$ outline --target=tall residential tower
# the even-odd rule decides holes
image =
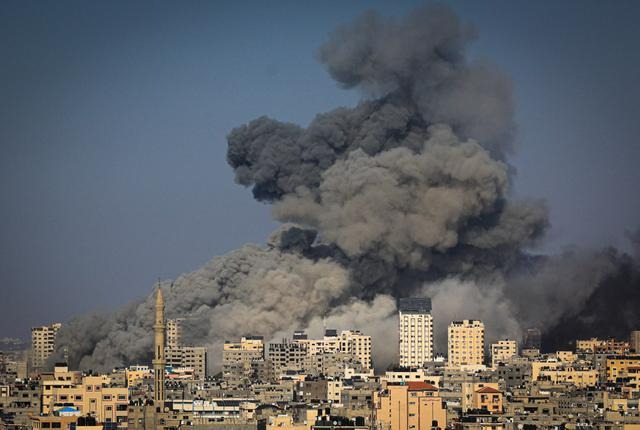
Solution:
[[[448,362],[450,366],[479,366],[483,365],[484,359],[484,325],[482,321],[476,320],[465,320],[461,321],[452,321],[448,329]]]
[[[58,332],[63,324],[55,323],[48,326],[32,327],[32,368],[37,371],[41,371],[49,357],[53,352],[55,348],[55,343]]]
[[[421,367],[425,362],[432,361],[434,353],[433,348],[433,319],[431,315],[431,298],[401,298],[398,303],[399,313],[399,355],[400,365],[404,367]]]

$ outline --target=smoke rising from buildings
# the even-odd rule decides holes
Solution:
[[[513,199],[509,192],[514,173],[507,159],[514,147],[515,130],[511,84],[492,64],[468,60],[466,50],[475,33],[444,6],[426,6],[402,19],[387,19],[371,11],[337,29],[319,49],[316,56],[340,86],[361,90],[365,99],[353,108],[340,108],[316,115],[307,128],[262,116],[229,132],[227,158],[239,184],[252,188],[255,199],[272,204],[274,217],[285,224],[262,246],[246,245],[164,285],[167,316],[187,318],[189,342],[210,346],[212,368],[216,368],[221,342],[252,333],[275,339],[296,329],[318,330],[323,318],[338,329],[357,328],[374,337],[374,360],[382,367],[395,359],[395,343],[375,341],[396,337],[395,297],[420,294],[433,296],[437,351],[447,350],[442,334],[451,318],[484,319],[489,340],[507,336],[517,338],[523,325],[551,326],[567,315],[579,312],[599,284],[619,268],[620,255],[589,253],[542,257],[530,257],[526,251],[540,240],[549,224],[546,206],[542,201]],[[110,316],[90,315],[74,320],[59,333],[59,345],[67,345],[74,365],[99,369],[148,360],[151,349],[152,298],[129,305]]]

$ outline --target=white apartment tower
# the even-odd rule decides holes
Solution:
[[[452,321],[448,329],[448,362],[450,366],[479,366],[483,365],[484,359],[484,325],[482,321],[476,320],[465,320],[461,321]]]
[[[431,315],[431,298],[401,298],[398,303],[399,313],[399,358],[400,366],[407,367],[420,367],[426,362],[432,361],[434,353],[433,336],[433,319]]]
[[[61,323],[55,323],[48,326],[33,327],[31,331],[32,333],[32,366],[34,370],[42,370],[42,368],[45,364],[47,360],[53,352],[55,348],[55,342],[57,334],[61,327]]]

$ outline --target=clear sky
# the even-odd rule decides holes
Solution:
[[[314,58],[314,51],[335,26],[372,7],[392,16],[408,13],[418,2],[250,2],[8,1],[0,3],[0,336],[27,336],[32,325],[48,323],[98,308],[107,310],[148,293],[156,278],[172,278],[247,242],[262,243],[274,227],[269,207],[253,201],[250,191],[236,185],[225,160],[226,134],[234,127],[263,114],[304,125],[318,112],[358,102],[358,92],[340,90]],[[636,140],[640,132],[640,48],[640,2],[571,1],[567,2],[500,1],[451,2],[463,20],[475,24],[479,35],[471,55],[490,58],[513,78],[520,132],[517,153],[511,160],[518,170],[515,193],[548,199],[553,226],[543,250],[552,251],[574,243],[583,246],[625,245],[624,231],[640,226],[640,146]]]

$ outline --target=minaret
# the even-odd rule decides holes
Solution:
[[[155,310],[155,322],[153,327],[155,335],[155,348],[153,364],[155,380],[154,401],[154,405],[161,408],[162,411],[164,407],[165,391],[164,393],[165,361],[164,348],[165,342],[164,300],[160,286],[158,285],[156,297]]]

